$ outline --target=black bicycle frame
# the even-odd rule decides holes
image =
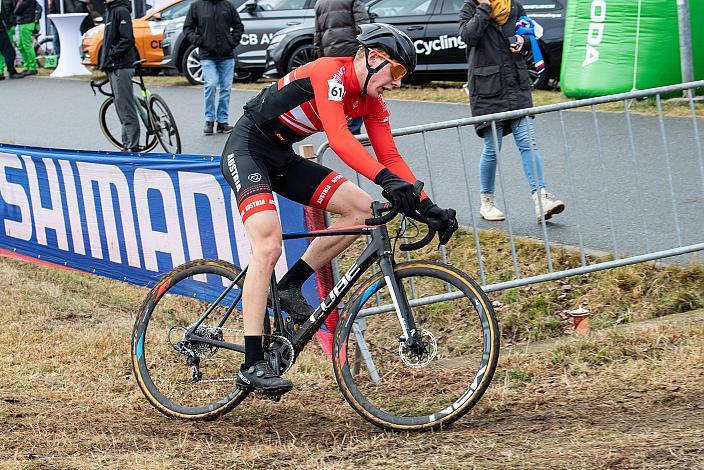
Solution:
[[[283,240],[325,236],[356,235],[371,235],[371,241],[363,252],[320,304],[309,318],[289,339],[297,356],[319,329],[329,315],[372,264],[378,261],[393,301],[403,332],[403,338],[409,347],[415,347],[416,324],[410,312],[409,303],[404,289],[394,274],[394,263],[393,252],[386,225],[378,225],[295,233],[283,234]],[[239,352],[244,352],[244,346],[196,335],[195,332],[220,302],[246,273],[245,268],[226,289],[188,330],[185,336],[185,340],[201,342]],[[274,331],[282,335],[286,330],[281,313],[275,276],[273,274],[270,285],[270,299],[274,314]],[[217,327],[221,327],[229,316],[241,297],[241,292],[218,322]],[[374,202],[371,207],[375,217],[388,208],[388,204]],[[269,325],[270,321],[265,321],[265,328]]]

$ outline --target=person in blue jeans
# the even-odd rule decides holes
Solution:
[[[531,83],[522,50],[530,45],[525,36],[516,34],[518,19],[527,15],[519,0],[466,0],[459,14],[459,35],[467,45],[468,73],[468,89],[472,116],[479,116],[524,109],[532,107]],[[565,204],[546,191],[543,179],[542,163],[538,152],[532,116],[496,122],[496,142],[494,137],[490,119],[474,125],[478,136],[483,139],[484,145],[480,159],[480,216],[486,220],[493,221],[504,220],[505,216],[496,206],[494,187],[497,163],[496,158],[496,146],[501,150],[502,137],[512,132],[521,155],[523,171],[529,184],[538,221],[546,220],[565,210]]]
[[[541,216],[540,208],[537,201],[539,193],[544,196],[542,209],[547,221],[553,214],[564,211],[564,203],[545,191],[541,158],[538,151],[533,124],[533,117],[527,117],[508,121],[521,157],[523,172],[529,184],[530,190],[534,197],[534,203],[536,207],[536,216],[540,222]],[[484,131],[484,146],[480,158],[480,191],[484,198],[488,195],[494,195],[496,170],[497,164],[493,133],[491,127],[487,127]],[[504,215],[492,203],[488,209],[482,199],[483,211],[480,207],[480,215],[487,220],[504,220]],[[504,126],[497,124],[496,135],[499,150],[501,150]],[[531,144],[533,149],[531,156]]]
[[[189,7],[184,24],[183,31],[190,43],[197,46],[203,71],[205,104],[204,109],[205,118],[204,135],[212,135],[215,129],[218,133],[229,133],[233,130],[229,123],[229,104],[235,64],[235,50],[245,29],[233,4],[226,0],[198,0]],[[219,87],[219,96],[216,110],[215,99]],[[217,126],[214,130],[214,124],[217,120]]]
[[[204,133],[211,136],[214,132],[214,122],[217,122],[217,132],[222,133],[230,133],[232,128],[229,124],[229,106],[234,72],[235,62],[234,58],[224,59],[201,59],[201,63],[204,81],[204,103],[205,124]],[[217,101],[217,108],[216,105],[216,94],[218,94]],[[219,94],[216,92],[219,87]]]

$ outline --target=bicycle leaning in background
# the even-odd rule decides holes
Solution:
[[[331,312],[370,268],[373,274],[356,289],[345,304],[334,336],[333,367],[339,389],[353,409],[369,422],[386,429],[418,431],[443,428],[463,416],[477,403],[489,384],[497,364],[499,352],[499,328],[492,306],[484,291],[466,274],[449,264],[420,260],[395,263],[393,252],[403,230],[399,229],[391,238],[386,225],[398,212],[387,203],[374,202],[367,226],[284,234],[283,239],[362,234],[370,236],[370,243],[304,324],[295,328],[289,316],[281,314],[275,277],[270,283],[270,313],[264,321],[265,358],[277,372],[286,373]],[[171,417],[186,419],[214,419],[228,412],[242,402],[251,392],[238,387],[235,382],[245,352],[241,308],[242,288],[247,271],[223,260],[193,260],[166,274],[149,292],[134,324],[131,348],[133,373],[144,395],[159,411]],[[431,228],[421,241],[399,245],[402,251],[416,250],[432,242],[435,233]],[[278,402],[281,395],[260,395]],[[402,227],[411,220],[402,216]]]
[[[163,98],[157,94],[150,92],[145,85],[140,65],[141,61],[137,61],[135,65],[135,72],[139,79],[132,82],[140,87],[141,94],[134,94],[140,125],[140,140],[136,152],[148,152],[154,149],[159,142],[165,152],[174,154],[181,153],[181,142],[177,126],[172,113]],[[123,148],[121,136],[122,128],[114,103],[114,96],[111,92],[107,92],[103,88],[110,81],[106,79],[97,83],[91,79],[90,86],[95,96],[97,90],[102,94],[108,97],[101,105],[99,109],[99,123],[101,130],[110,143],[119,149]]]

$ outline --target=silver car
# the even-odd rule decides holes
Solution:
[[[246,0],[228,0],[236,5],[245,29],[239,45],[236,50],[236,80],[256,80],[264,73],[266,61],[266,49],[275,33],[284,28],[300,24],[305,20],[311,21],[315,14],[313,8],[315,0]],[[197,48],[190,43],[183,33],[185,17],[168,25],[164,32],[162,66],[172,68],[185,75],[191,84],[199,84],[203,82],[201,65],[197,55]]]

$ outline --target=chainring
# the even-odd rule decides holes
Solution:
[[[168,332],[168,340],[174,350],[187,357],[197,357],[201,359],[209,359],[218,351],[218,347],[201,341],[185,340],[186,333],[190,327],[173,326]],[[288,371],[294,363],[295,357],[294,349],[291,343],[286,337],[278,335],[263,335],[263,342],[269,346],[265,347],[265,355],[273,368],[277,361],[279,372],[282,375]],[[245,334],[244,330],[200,325],[194,333],[205,338],[223,341],[223,331]]]

